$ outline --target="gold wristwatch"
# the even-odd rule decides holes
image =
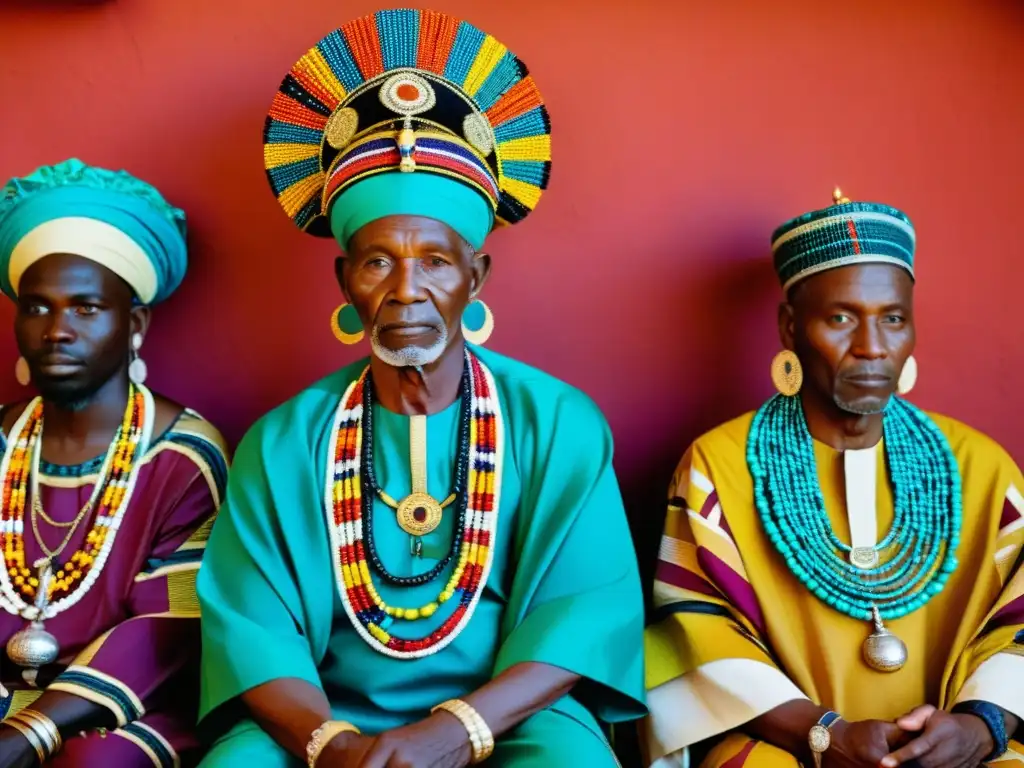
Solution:
[[[816,768],[821,768],[823,754],[831,746],[831,727],[842,718],[837,713],[830,711],[825,713],[809,731],[808,740]]]

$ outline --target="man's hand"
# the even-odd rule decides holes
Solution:
[[[896,725],[904,731],[921,734],[908,743],[885,757],[881,762],[882,768],[894,768],[901,764],[913,761],[921,768],[976,768],[994,748],[992,736],[985,722],[979,717],[968,714],[951,714],[929,705],[924,705],[916,708],[896,721]]]
[[[840,720],[832,728],[832,740],[830,748],[823,754],[823,765],[827,768],[876,768],[885,756],[889,754],[893,747],[899,744],[904,735],[903,730],[894,723],[876,720],[869,720],[850,722]]]
[[[840,719],[831,726],[831,747],[823,753],[823,768],[878,768],[881,759],[902,743],[905,734],[895,723],[876,720],[851,722]],[[744,729],[747,734],[794,755],[803,765],[812,766],[812,755],[808,742],[809,732],[828,710],[805,699],[796,699],[778,706],[747,723]]]
[[[38,758],[35,751],[25,736],[12,727],[0,725],[0,768],[29,768],[37,763]]]
[[[458,719],[445,712],[438,712],[421,721],[384,732],[374,737],[351,733],[342,733],[328,744],[317,762],[318,768],[463,768],[470,763],[472,752],[466,729]]]
[[[350,731],[346,731],[337,735],[324,746],[317,761],[317,768],[356,768],[361,765],[362,759],[373,745],[376,738]]]

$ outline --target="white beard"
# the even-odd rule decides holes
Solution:
[[[378,326],[374,326],[371,333],[371,348],[375,356],[387,365],[397,368],[427,366],[437,361],[445,351],[448,340],[447,328],[442,325],[439,337],[434,343],[426,347],[411,345],[396,350],[386,347],[379,339],[380,333]]]
[[[842,410],[853,415],[864,416],[876,415],[884,412],[889,399],[887,398],[883,404],[877,407],[864,407],[854,406],[842,401],[837,397],[833,397],[835,404]]]

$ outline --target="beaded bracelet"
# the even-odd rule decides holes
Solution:
[[[432,709],[432,713],[442,710],[447,711],[458,719],[467,730],[472,750],[471,764],[477,764],[487,759],[493,753],[495,745],[493,735],[488,725],[474,708],[460,699],[453,699],[441,703]]]
[[[314,768],[321,753],[331,740],[341,733],[348,732],[361,733],[357,727],[345,721],[335,720],[329,720],[320,725],[312,734],[306,748],[307,764],[308,768]]]

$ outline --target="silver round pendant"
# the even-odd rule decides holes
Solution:
[[[867,570],[874,568],[878,565],[880,557],[877,551],[874,547],[855,547],[851,549],[849,557],[851,564],[860,569]]]
[[[878,671],[887,673],[897,671],[905,665],[908,657],[908,649],[901,639],[883,627],[875,630],[864,642],[862,646],[862,652],[864,660],[868,666]]]
[[[59,655],[60,648],[57,640],[52,634],[45,630],[41,622],[34,621],[26,628],[16,633],[11,637],[6,646],[7,654],[12,661],[19,666],[27,668],[38,668],[56,661]]]

